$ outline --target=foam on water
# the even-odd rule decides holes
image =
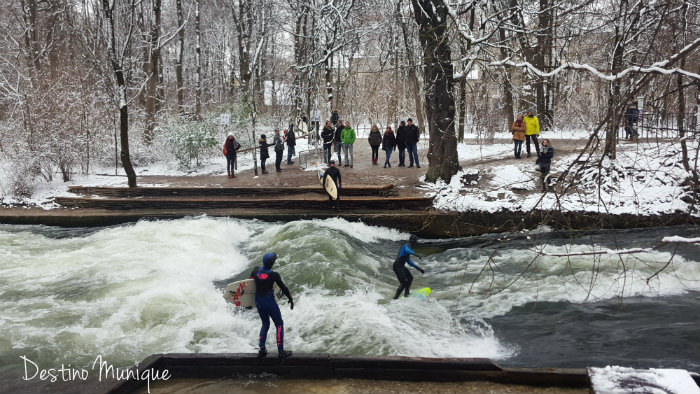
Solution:
[[[288,347],[299,352],[327,352],[345,354],[508,358],[517,352],[517,344],[500,342],[485,318],[506,313],[513,307],[537,300],[581,302],[635,295],[666,295],[699,288],[700,265],[675,255],[670,269],[646,283],[647,279],[673,257],[665,251],[622,257],[538,257],[529,248],[507,248],[494,254],[489,248],[454,248],[425,257],[420,263],[426,270],[425,276],[415,273],[414,288],[429,286],[434,289],[429,299],[391,299],[398,283],[390,266],[407,233],[336,219],[272,223],[201,217],[169,221],[143,222],[65,236],[52,236],[52,231],[31,226],[21,231],[0,229],[0,347],[0,363],[17,363],[21,355],[48,363],[91,361],[99,354],[116,364],[132,364],[155,352],[255,352],[260,320],[255,310],[237,309],[222,300],[224,283],[246,277],[265,252],[274,251],[280,256],[276,266],[295,298],[295,310],[281,302]],[[545,251],[585,250],[585,246],[549,247]],[[267,346],[274,348],[271,329]]]

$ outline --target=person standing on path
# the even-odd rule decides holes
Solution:
[[[405,158],[406,142],[405,138],[406,134],[406,123],[402,120],[397,130],[396,135],[396,145],[398,149],[399,158],[399,162],[398,167],[405,167]]]
[[[329,164],[329,168],[327,168],[323,175],[323,189],[326,190],[327,175],[335,182],[336,188],[336,196],[335,201],[329,193],[329,201],[331,208],[339,211],[339,204],[340,194],[342,186],[342,179],[341,174],[339,170],[335,165],[335,161],[330,159]]]
[[[382,135],[378,128],[378,127],[375,123],[372,127],[368,137],[368,141],[372,151],[372,164],[377,166],[378,157],[378,153],[380,146],[382,142]]]
[[[409,168],[413,167],[415,161],[416,168],[420,168],[418,157],[417,146],[419,139],[419,130],[417,126],[413,124],[412,119],[408,117],[406,129],[405,141],[409,156],[410,163],[409,164]]]
[[[235,139],[232,133],[230,131],[224,145],[224,149],[227,161],[227,166],[228,178],[235,178],[234,168],[235,166],[237,152],[241,147],[239,143]]]
[[[262,134],[258,141],[259,145],[260,154],[260,158],[262,174],[268,174],[265,167],[265,163],[266,161],[269,157],[269,153],[268,149],[269,145],[267,142],[265,134]]]
[[[521,157],[522,144],[525,139],[525,133],[526,129],[522,114],[518,114],[515,122],[513,123],[512,128],[514,147],[514,155],[516,159],[520,159]]]
[[[390,159],[392,151],[396,149],[396,138],[394,135],[393,131],[390,126],[387,126],[382,140],[382,148],[386,153],[386,157],[385,161],[384,168],[391,168]]]
[[[550,185],[550,179],[549,174],[551,165],[551,161],[554,155],[554,150],[549,139],[543,139],[542,144],[542,151],[538,153],[538,158],[536,162],[539,166],[540,175],[542,182],[542,191],[546,192]]]
[[[270,317],[273,321],[276,328],[276,339],[279,359],[284,359],[292,355],[292,351],[284,351],[284,332],[283,321],[279,307],[275,299],[273,287],[276,282],[284,295],[288,298],[290,305],[290,310],[294,309],[294,302],[289,290],[283,282],[279,274],[271,269],[277,258],[276,253],[268,253],[263,256],[263,267],[255,267],[250,276],[255,282],[256,288],[255,301],[256,307],[262,322],[259,338],[259,348],[258,357],[263,358],[267,356],[266,343],[267,335],[270,325]]]
[[[275,155],[276,153],[276,158],[275,162],[276,172],[282,172],[281,165],[280,167],[283,157],[284,147],[284,143],[280,134],[279,128],[275,128],[275,135],[273,140]]]
[[[331,125],[331,121],[326,121],[325,125],[321,134],[322,142],[323,142],[324,160],[325,163],[329,163],[331,159],[332,146],[334,141],[335,133],[335,129]]]
[[[538,119],[534,114],[533,110],[529,109],[524,119],[526,129],[525,132],[526,140],[526,144],[527,158],[531,157],[531,153],[530,142],[532,139],[537,155],[539,156],[540,151],[538,143],[538,137],[540,133],[540,127]]]
[[[340,119],[339,118],[339,114],[337,109],[334,109],[332,113],[330,121],[331,123],[331,125],[336,125]]]
[[[356,139],[356,135],[355,130],[350,127],[350,122],[346,120],[345,126],[341,133],[341,141],[343,145],[343,149],[345,157],[345,167],[353,168],[354,161],[353,146]],[[349,157],[347,156],[349,152]]]
[[[398,299],[402,292],[405,290],[404,297],[408,297],[413,278],[409,270],[405,266],[406,263],[415,268],[423,274],[425,273],[424,269],[415,264],[410,258],[411,254],[420,258],[422,257],[411,249],[417,245],[417,235],[411,235],[408,242],[402,246],[393,264],[393,269],[400,283],[400,284],[393,299]]]
[[[288,132],[286,136],[286,142],[288,147],[287,150],[287,164],[290,165],[295,163],[291,159],[295,153],[295,144],[296,146],[295,138],[295,134],[293,125],[290,124],[290,127]]]
[[[337,150],[338,162],[338,166],[342,165],[341,154],[342,156],[342,144],[341,137],[342,131],[344,128],[343,122],[339,119],[336,126],[335,140],[334,138],[336,144]]]

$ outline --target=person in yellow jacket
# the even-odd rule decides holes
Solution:
[[[526,145],[527,157],[531,157],[531,152],[530,143],[532,139],[537,155],[538,157],[540,151],[537,138],[540,134],[540,128],[538,118],[534,114],[533,109],[528,109],[525,118],[523,119],[525,123],[525,129]]]

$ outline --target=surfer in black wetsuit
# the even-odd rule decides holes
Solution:
[[[413,277],[410,272],[405,266],[406,263],[415,268],[422,273],[425,273],[424,269],[415,264],[410,258],[411,254],[421,258],[423,258],[410,248],[415,246],[417,243],[417,239],[416,235],[410,235],[409,242],[403,245],[400,250],[393,265],[393,269],[400,283],[400,285],[395,295],[394,299],[398,299],[402,291],[405,291],[404,297],[408,296],[410,291],[410,287],[412,283]]]
[[[342,181],[340,172],[336,166],[334,160],[329,160],[329,168],[324,172],[323,177],[323,187],[325,191],[326,186],[327,174],[335,183],[337,196],[335,201],[329,193],[329,200],[331,209],[339,210],[339,204],[340,192],[342,185]]]
[[[259,348],[258,357],[262,358],[267,355],[266,346],[266,339],[270,325],[269,321],[271,317],[276,327],[276,336],[278,351],[278,358],[283,359],[292,355],[292,351],[285,351],[283,345],[284,333],[282,316],[274,295],[273,286],[276,282],[284,294],[289,299],[290,307],[293,311],[294,305],[292,297],[288,289],[283,282],[279,274],[271,269],[277,258],[276,253],[269,253],[263,256],[263,267],[256,267],[251,274],[251,278],[255,280],[256,290],[255,301],[258,312],[262,321],[262,325],[259,338]]]

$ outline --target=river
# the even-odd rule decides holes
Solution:
[[[131,365],[156,352],[255,352],[260,321],[255,310],[236,309],[222,300],[223,287],[230,281],[246,278],[265,252],[274,251],[280,256],[275,267],[296,298],[293,312],[284,301],[281,306],[286,328],[286,347],[297,352],[366,355],[395,355],[440,357],[487,357],[504,366],[531,367],[577,367],[614,365],[700,369],[700,244],[660,244],[664,236],[700,237],[700,228],[688,226],[637,230],[563,233],[541,228],[535,231],[446,240],[422,240],[417,249],[424,259],[415,261],[427,270],[424,276],[414,270],[414,289],[430,285],[433,294],[425,300],[412,297],[392,300],[398,282],[390,266],[407,234],[396,230],[334,219],[272,223],[221,218],[201,217],[167,221],[147,221],[111,227],[70,229],[40,226],[0,226],[0,379],[5,381],[24,377],[23,356],[41,368],[86,367],[99,356],[116,366]],[[602,253],[609,250],[634,252],[635,248],[649,248],[641,253]],[[270,334],[268,348],[275,348]]]

